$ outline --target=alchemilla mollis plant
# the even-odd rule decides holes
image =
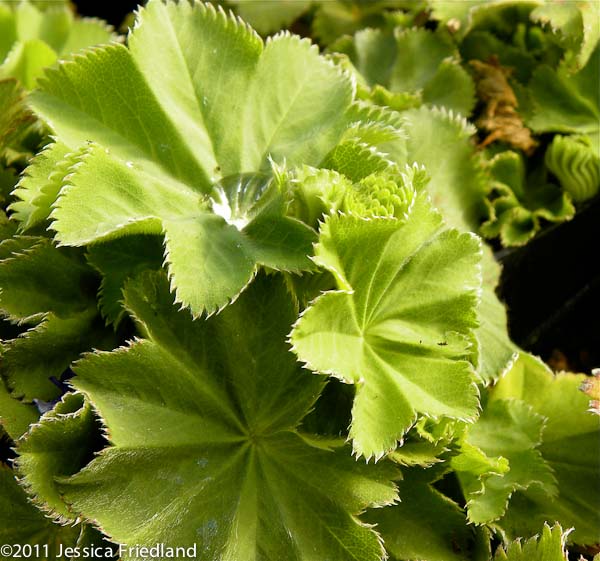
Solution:
[[[0,559],[13,559],[27,545],[37,559],[169,559],[179,547],[203,561],[504,561],[566,561],[568,552],[597,553],[600,538],[600,420],[581,385],[594,395],[594,383],[585,374],[557,373],[509,341],[505,310],[495,293],[500,269],[477,231],[496,228],[488,198],[492,184],[524,189],[524,146],[482,155],[470,140],[476,129],[463,117],[475,108],[476,83],[451,36],[415,26],[425,2],[381,2],[385,26],[337,39],[326,19],[335,6],[319,6],[320,29],[330,29],[329,52],[285,30],[264,40],[240,18],[218,6],[201,2],[149,0],[124,41],[92,38],[50,58],[24,57],[5,88],[4,154],[15,154],[15,130],[37,124],[35,155],[18,152],[27,165],[0,213],[0,431],[7,453],[0,468],[0,528]],[[543,161],[570,193],[564,204],[589,198],[596,176],[590,131],[557,129]],[[578,43],[558,43],[575,53],[557,71],[566,87],[598,57],[588,35]],[[23,4],[4,19],[35,10],[38,36],[47,37],[55,19],[76,25],[65,12]],[[439,21],[477,21],[476,16],[432,1]],[[20,25],[14,52],[46,48]],[[18,171],[6,156],[4,174]],[[562,22],[556,13],[538,15]],[[446,80],[458,90],[443,91]]]

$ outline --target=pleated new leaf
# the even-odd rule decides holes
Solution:
[[[323,387],[322,379],[301,370],[284,339],[297,313],[280,277],[260,275],[236,302],[208,321],[193,321],[188,311],[176,311],[163,273],[146,273],[125,286],[125,304],[148,337],[111,353],[90,354],[76,366],[75,386],[86,394],[103,419],[112,445],[77,475],[60,481],[60,491],[76,511],[96,522],[116,541],[135,545],[162,542],[171,546],[188,546],[197,542],[203,560],[313,560],[317,551],[320,559],[369,561],[382,559],[383,549],[377,534],[354,517],[368,506],[387,504],[397,496],[390,479],[398,475],[390,465],[367,466],[352,459],[346,446],[333,447],[297,432],[295,427],[311,407]]]
[[[566,136],[556,135],[546,152],[545,159],[546,165],[551,172],[556,175],[564,189],[572,196],[575,201],[580,202],[590,199],[596,195],[600,189],[600,152],[592,147],[590,139],[586,136]]]
[[[478,402],[470,359],[480,283],[480,245],[474,236],[443,229],[440,215],[431,208],[425,193],[416,194],[413,200],[408,196],[392,216],[365,218],[353,215],[329,215],[321,228],[319,242],[315,250],[315,262],[336,276],[339,291],[324,293],[304,312],[291,334],[291,341],[299,359],[314,371],[332,375],[357,386],[350,432],[356,454],[379,457],[393,448],[416,419],[417,413],[470,419],[475,414]],[[413,187],[408,183],[402,187],[410,192]]]
[[[11,204],[9,208],[12,212],[12,218],[18,221],[21,232],[25,231],[39,224],[48,218],[52,206],[63,184],[64,179],[71,167],[75,162],[76,153],[67,155],[70,151],[62,143],[51,143],[38,153],[31,161],[13,192],[14,196],[17,200]]]
[[[84,245],[133,233],[164,234],[169,275],[178,301],[191,308],[195,315],[217,311],[236,297],[251,279],[258,265],[293,271],[309,269],[314,231],[285,215],[286,209],[271,178],[272,163],[320,165],[340,140],[347,126],[352,94],[352,82],[305,41],[283,33],[265,43],[243,23],[210,5],[152,1],[142,10],[126,47],[118,45],[97,49],[49,71],[40,82],[41,90],[32,95],[33,105],[71,152],[90,144],[67,177],[51,217],[61,244]]]

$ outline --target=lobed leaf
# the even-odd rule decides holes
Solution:
[[[331,215],[324,222],[315,251],[315,262],[331,272],[336,278],[339,290],[322,294],[303,314],[291,333],[291,342],[301,361],[314,371],[332,375],[357,386],[350,432],[355,452],[368,458],[381,456],[392,449],[415,420],[417,412],[422,414],[469,418],[475,413],[478,401],[469,358],[472,333],[477,324],[475,314],[479,276],[480,247],[474,236],[450,230],[441,232],[441,218],[430,206],[425,195],[421,193],[409,209],[400,209],[397,217],[365,219],[357,216]]]
[[[94,520],[119,543],[154,544],[158,540],[175,547],[198,543],[204,559],[316,559],[315,554],[333,559],[380,560],[384,552],[376,533],[354,517],[368,506],[387,504],[397,497],[392,482],[396,472],[390,465],[368,466],[355,462],[345,451],[301,435],[295,429],[323,388],[320,378],[302,375],[283,338],[297,313],[279,277],[260,275],[232,306],[207,321],[193,321],[188,311],[176,311],[163,274],[147,272],[125,286],[125,304],[148,338],[111,353],[90,354],[77,365],[74,385],[87,395],[104,420],[111,445],[76,476],[61,479],[58,488],[75,510]]]
[[[272,162],[316,165],[324,161],[347,129],[352,93],[351,82],[307,42],[284,33],[264,43],[248,26],[210,5],[152,1],[141,11],[127,49],[117,44],[92,51],[47,73],[33,99],[33,105],[71,151],[89,145],[65,180],[51,217],[59,240],[67,245],[85,245],[133,233],[164,234],[169,275],[178,300],[198,314],[219,310],[236,297],[251,279],[258,265],[294,271],[310,268],[313,231],[285,215],[285,206],[263,207],[275,188],[255,192],[254,206],[266,212],[231,213],[237,194],[225,186],[234,182],[244,192],[251,174],[271,173]],[[155,39],[157,33],[166,39],[159,44]],[[103,96],[96,96],[97,87],[103,87]],[[187,232],[194,232],[190,244]],[[124,96],[133,101],[123,103]]]
[[[600,418],[588,411],[588,398],[579,389],[586,376],[567,373],[553,374],[539,359],[523,353],[513,367],[500,382],[492,393],[492,400],[511,398],[520,399],[531,406],[536,413],[545,417],[546,422],[539,451],[555,476],[559,493],[555,496],[537,492],[533,489],[514,495],[505,517],[497,523],[510,537],[515,538],[527,532],[530,536],[545,522],[559,522],[563,527],[576,528],[568,539],[578,544],[594,544],[600,542],[600,514],[597,508],[600,497]]]
[[[498,400],[491,403],[485,408],[481,416],[473,426],[467,428],[465,438],[468,448],[451,463],[456,470],[467,499],[468,517],[471,522],[480,523],[491,522],[500,518],[505,513],[512,494],[518,490],[526,490],[535,485],[545,496],[555,496],[558,491],[552,469],[544,460],[539,449],[544,418],[532,411],[528,405],[519,401]]]

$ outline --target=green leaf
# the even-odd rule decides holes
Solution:
[[[310,8],[313,0],[279,0],[276,4],[269,0],[229,0],[229,4],[236,8],[236,12],[255,29],[263,35],[275,32],[288,27],[299,17]]]
[[[426,8],[425,2],[418,1],[392,0],[371,0],[367,2],[360,0],[318,0],[312,24],[312,35],[319,39],[320,44],[330,45],[335,41],[367,28],[391,30],[397,27],[411,27],[416,25],[415,21]]]
[[[412,466],[429,467],[444,460],[439,457],[449,450],[445,445],[446,442],[433,443],[425,440],[417,441],[413,440],[405,441],[399,447],[388,455],[388,458],[400,465],[407,466]]]
[[[515,400],[498,400],[490,403],[484,410],[480,418],[471,426],[467,427],[465,437],[467,448],[456,458],[452,458],[452,465],[457,473],[467,499],[468,517],[472,523],[485,523],[499,519],[505,512],[512,494],[517,490],[525,490],[532,486],[536,486],[547,496],[557,495],[556,482],[552,470],[544,460],[539,449],[544,418],[536,413],[525,403]]]
[[[62,498],[56,485],[56,478],[71,475],[79,471],[92,457],[94,451],[93,446],[99,442],[99,429],[90,406],[80,394],[66,394],[54,409],[42,416],[38,423],[33,426],[24,438],[19,441],[17,451],[19,455],[16,461],[16,469],[22,478],[22,483],[41,509],[64,523],[74,518]]]
[[[9,79],[7,80],[0,80],[0,156],[4,156],[5,151],[18,137],[20,133],[31,121],[31,114],[27,109],[23,101],[23,91],[15,80]]]
[[[80,313],[74,313],[65,318],[50,314],[40,323],[15,339],[5,342],[0,370],[11,390],[18,396],[30,401],[34,399],[50,401],[60,395],[60,389],[49,379],[53,376],[58,379],[61,375],[80,354],[92,348],[112,348],[115,344],[112,334],[104,330],[94,306]]]
[[[85,546],[93,546],[96,552],[88,557],[94,561],[99,561],[113,557],[114,548],[107,542],[98,531],[85,524],[79,524],[71,526],[63,526],[52,522],[37,508],[30,501],[24,490],[17,482],[13,471],[0,463],[0,540],[2,544],[39,545],[39,550],[33,549],[35,557],[41,561],[53,561],[59,558],[76,561],[77,557],[65,555],[65,548],[78,548],[81,553]],[[13,549],[12,554],[7,556],[0,554],[0,561],[12,561],[17,551]]]
[[[55,51],[44,42],[38,39],[32,39],[27,41],[16,43],[0,67],[0,78],[4,79],[9,78],[14,78],[18,80],[22,86],[29,90],[34,88],[37,82],[37,78],[41,75],[44,68],[50,66],[56,62],[57,58]]]
[[[396,35],[397,60],[390,77],[390,90],[395,91],[413,91],[422,89],[434,78],[442,61],[455,53],[455,48],[450,40],[439,34],[423,29],[414,28],[409,30],[397,30]]]
[[[529,86],[534,112],[527,123],[536,133],[555,132],[586,134],[590,137],[594,150],[600,154],[600,92],[597,86],[600,80],[600,42],[591,55],[585,67],[575,74],[570,74],[564,63],[556,71],[546,65],[539,66],[535,71]]]
[[[320,165],[340,140],[348,124],[352,90],[351,81],[306,42],[289,35],[281,35],[264,44],[256,34],[233,17],[206,4],[168,3],[152,0],[140,11],[137,24],[128,41],[129,49],[115,45],[90,52],[47,73],[33,99],[33,105],[48,122],[60,140],[73,151],[92,140],[61,191],[52,216],[58,240],[67,245],[83,245],[134,233],[165,233],[169,275],[178,300],[192,308],[194,315],[218,310],[237,297],[251,279],[258,264],[281,270],[309,270],[314,231],[287,217],[284,203],[267,207],[277,186],[268,182],[274,163]],[[253,183],[246,178],[261,177],[266,173],[265,189],[252,190],[253,210],[241,215],[233,212],[238,194],[226,185],[239,184],[243,194]],[[123,96],[135,96],[136,103],[122,103]],[[101,95],[97,97],[98,86],[110,82]],[[156,35],[166,39],[157,44]]]
[[[389,90],[388,105],[394,96],[400,94],[412,94],[419,95],[425,103],[441,106],[465,115],[470,113],[475,103],[475,89],[473,81],[468,72],[460,66],[456,48],[446,36],[420,28],[402,30],[398,27],[394,34],[382,30],[366,29],[357,33],[351,41],[341,42],[335,47],[348,56],[356,69],[363,77],[369,87],[373,88],[374,101],[379,102],[382,92]]]
[[[352,460],[346,447],[333,448],[297,433],[295,427],[313,405],[323,386],[320,379],[300,370],[284,339],[297,313],[279,277],[260,275],[232,306],[207,321],[194,321],[187,311],[176,311],[163,274],[147,273],[126,285],[125,304],[148,338],[114,352],[89,355],[77,365],[74,385],[85,394],[104,420],[112,445],[77,475],[60,481],[59,490],[75,510],[96,521],[119,543],[152,544],[160,541],[175,547],[197,543],[205,559],[315,559],[315,554],[333,560],[381,560],[383,550],[377,535],[354,517],[368,506],[388,504],[397,497],[391,480],[396,474],[391,465],[368,466]]]
[[[27,404],[18,399],[10,393],[3,380],[0,380],[0,427],[6,431],[10,438],[14,441],[18,440],[28,429],[29,425],[37,421],[39,415],[34,405]]]
[[[394,34],[386,33],[381,30],[367,28],[359,31],[349,40],[334,45],[335,51],[347,54],[355,68],[366,82],[370,88],[377,84],[388,85],[397,57],[397,46]]]
[[[533,10],[530,16],[531,20],[549,26],[554,33],[558,35],[566,48],[573,52],[568,54],[575,59],[573,66],[577,69],[585,66],[600,38],[600,7],[596,1],[585,1],[576,3],[563,4],[554,2],[547,2]]]
[[[527,22],[532,10],[541,4],[545,0],[475,0],[467,2],[457,2],[453,0],[429,0],[432,10],[432,17],[440,22],[453,34],[460,40],[468,33],[479,28],[492,29],[496,32],[511,33],[519,22]]]
[[[89,286],[94,284],[94,276],[76,252],[72,250],[59,250],[46,238],[25,238],[26,249],[0,261],[0,309],[9,317],[20,320],[35,319],[48,312],[53,312],[59,317],[66,317],[77,311],[84,311],[90,304]],[[18,237],[11,244],[19,243]]]
[[[568,540],[578,544],[594,544],[600,542],[600,514],[597,507],[600,502],[600,417],[588,411],[588,397],[578,389],[587,376],[567,373],[555,375],[538,359],[522,352],[518,361],[492,392],[492,399],[518,398],[522,400],[547,419],[539,450],[556,477],[559,494],[555,497],[536,492],[532,489],[514,494],[506,516],[497,523],[511,538],[526,535],[533,535],[545,521],[575,528]]]
[[[94,18],[77,18],[72,21],[68,34],[59,51],[61,58],[67,58],[72,53],[76,53],[83,49],[117,40],[118,38],[112,27],[101,20]]]
[[[107,322],[117,325],[126,313],[122,303],[123,296],[122,292],[127,280],[145,270],[157,270],[161,268],[163,257],[163,245],[160,236],[150,236],[138,235],[136,236],[129,236],[101,244],[90,246],[87,256],[88,262],[92,265],[102,274],[103,278],[99,293],[99,307]]]
[[[0,371],[15,396],[50,401],[60,394],[59,388],[51,381],[52,377],[59,378],[79,354],[92,348],[111,348],[115,344],[113,332],[104,329],[98,315],[94,296],[97,288],[97,278],[92,269],[86,265],[81,254],[70,248],[66,250],[54,247],[49,239],[38,237],[16,236],[0,243],[0,307],[5,315],[13,322],[35,325],[15,338],[5,342],[0,365]]]
[[[407,136],[405,157],[407,162],[416,162],[424,166],[430,178],[426,188],[432,198],[433,204],[438,208],[449,225],[463,231],[478,231],[480,220],[485,212],[484,200],[487,184],[483,167],[476,154],[470,139],[476,130],[464,120],[444,111],[424,107],[403,112]],[[506,311],[494,292],[501,273],[490,250],[484,247],[482,264],[484,277],[482,297],[478,313],[480,321],[475,333],[479,343],[478,362],[478,374],[485,383],[497,378],[512,360],[515,350],[508,336],[506,325]]]
[[[322,164],[323,167],[336,171],[342,174],[353,181],[357,182],[372,174],[385,171],[393,167],[394,164],[386,155],[376,151],[368,144],[351,140],[340,143],[328,156]]]
[[[0,14],[0,27],[6,35],[0,47],[0,76],[17,78],[23,87],[29,90],[35,86],[45,67],[53,65],[61,55],[64,57],[85,47],[108,42],[116,37],[109,26],[98,20],[76,20],[68,5],[54,6],[50,10],[42,11],[31,2],[23,1],[13,4],[9,10],[4,5]]]
[[[16,38],[16,32],[15,19],[9,5],[3,2],[0,6],[0,60],[4,60],[7,54],[10,50]]]
[[[424,470],[419,468],[403,470],[403,479],[398,483],[401,500],[398,504],[368,513],[367,520],[371,523],[375,523],[383,538],[387,550],[395,560],[416,559],[427,561],[472,561],[478,530],[472,526],[468,526],[464,511],[453,501],[435,489],[432,484],[437,475],[435,469]]]
[[[417,162],[424,165],[430,178],[427,189],[431,195],[433,204],[443,213],[444,217],[453,228],[476,231],[483,212],[483,202],[486,184],[481,164],[470,141],[475,129],[463,119],[454,116],[447,112],[423,107],[404,112],[407,141],[407,163]]]
[[[325,293],[305,311],[292,332],[291,339],[295,352],[312,370],[332,375],[357,386],[350,433],[356,453],[369,457],[382,455],[396,447],[397,442],[414,422],[417,413],[467,418],[474,414],[477,404],[477,395],[468,358],[472,351],[470,342],[476,322],[475,313],[479,275],[480,246],[473,236],[450,230],[441,232],[441,218],[430,206],[424,194],[419,194],[409,209],[399,209],[397,217],[382,218],[335,215],[327,217],[321,229],[320,240],[315,250],[315,262],[336,276],[339,291]]]
[[[516,356],[518,348],[510,339],[508,334],[506,309],[495,293],[495,288],[499,278],[499,267],[495,262],[490,248],[484,245],[483,252],[483,285],[478,310],[479,326],[475,333],[478,343],[477,372],[483,383],[487,385],[502,375],[506,370],[510,368]]]
[[[294,170],[293,175],[289,176],[291,199],[290,204],[290,214],[296,217],[312,227],[317,228],[320,221],[324,215],[341,209],[346,195],[352,188],[352,182],[345,176],[333,170],[311,168],[307,166]]]
[[[422,96],[424,103],[434,106],[446,108],[466,116],[470,115],[475,105],[475,87],[472,79],[470,75],[456,59],[445,59],[440,64],[438,70],[433,78],[424,86]]]
[[[551,527],[545,523],[540,537],[533,537],[524,542],[520,540],[514,541],[510,543],[505,547],[501,547],[495,552],[494,561],[568,561],[568,555],[565,544],[569,532],[563,532],[562,528],[558,524]]]
[[[482,224],[481,231],[486,237],[495,237],[499,235],[504,246],[524,245],[542,228],[542,221],[559,223],[571,219],[576,212],[570,196],[556,185],[549,183],[544,168],[538,168],[527,174],[523,155],[509,150],[496,154],[489,163],[489,170],[493,180],[489,195],[489,219]],[[555,161],[560,155],[554,154]]]
[[[53,204],[63,184],[64,179],[75,162],[75,155],[67,157],[68,148],[60,143],[51,143],[38,153],[31,161],[13,193],[18,200],[12,203],[9,208],[12,212],[12,217],[20,222],[20,228],[24,231],[38,225],[48,218]]]

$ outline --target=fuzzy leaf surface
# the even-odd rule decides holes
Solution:
[[[475,313],[479,283],[480,246],[474,236],[449,230],[440,233],[442,225],[441,217],[431,207],[425,194],[421,193],[404,216],[384,218],[365,218],[349,215],[331,215],[323,223],[314,261],[336,276],[339,291],[324,293],[305,311],[292,332],[291,340],[298,357],[314,371],[332,375],[357,386],[350,432],[356,453],[368,457],[379,456],[395,447],[397,442],[414,422],[418,413],[468,418],[474,414],[478,402],[469,359],[472,333],[477,324]]]
[[[98,522],[116,541],[133,544],[152,544],[159,540],[174,546],[198,542],[204,559],[316,560],[325,557],[334,560],[380,560],[383,552],[377,535],[353,516],[370,505],[386,504],[395,499],[396,491],[390,480],[397,474],[391,465],[368,466],[354,461],[346,448],[334,448],[302,436],[294,429],[322,391],[322,379],[301,371],[284,340],[297,313],[280,278],[259,276],[237,301],[217,316],[206,321],[193,321],[188,311],[176,311],[163,274],[147,273],[127,283],[124,303],[148,337],[114,352],[89,355],[77,365],[74,385],[87,395],[104,420],[112,445],[77,475],[61,481],[60,490],[75,510]]]
[[[284,205],[266,205],[273,193],[268,189],[254,190],[254,208],[235,213],[238,194],[248,188],[247,175],[270,171],[272,162],[319,165],[339,141],[347,124],[346,112],[351,104],[352,88],[350,81],[307,42],[284,33],[264,43],[247,25],[211,5],[152,1],[142,10],[126,47],[116,45],[100,48],[48,72],[41,82],[41,90],[33,94],[33,106],[71,151],[93,141],[59,195],[52,217],[58,240],[67,245],[84,245],[132,233],[164,234],[171,286],[179,301],[190,307],[195,315],[219,310],[237,296],[250,280],[259,264],[286,271],[309,269],[313,231],[285,215]],[[237,181],[238,191],[229,189]]]

